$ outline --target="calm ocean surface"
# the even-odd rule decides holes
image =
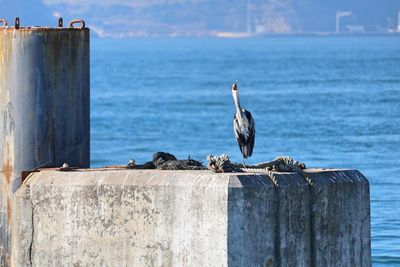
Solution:
[[[284,38],[244,39],[141,39],[115,40],[93,39],[91,45],[91,140],[92,162],[93,167],[115,164],[126,164],[130,158],[140,162],[149,161],[155,151],[167,151],[181,158],[191,157],[206,162],[206,155],[227,153],[233,161],[241,161],[240,153],[233,135],[232,120],[234,109],[231,94],[231,84],[237,79],[242,105],[251,111],[255,119],[257,132],[254,153],[249,163],[270,160],[279,155],[289,155],[305,163],[309,167],[323,167],[356,168],[368,177],[371,185],[372,217],[372,242],[374,266],[400,266],[400,37],[290,37]]]

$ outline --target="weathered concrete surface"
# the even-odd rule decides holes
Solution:
[[[228,229],[227,234],[227,243],[228,257],[222,264],[222,266],[254,266],[274,266],[277,261],[276,257],[275,248],[276,210],[276,200],[274,187],[269,178],[265,175],[228,175],[229,184],[227,188],[228,211],[225,211],[227,218]],[[208,265],[213,266],[212,261]]]
[[[12,195],[19,187],[21,183],[21,172],[41,166],[60,166],[67,161],[71,166],[88,167],[90,162],[89,149],[90,122],[89,113],[90,108],[89,97],[89,30],[64,29],[34,28],[21,27],[18,31],[12,27],[0,27],[0,205],[0,266],[8,266],[10,255],[10,219],[12,207],[11,200]]]
[[[271,173],[271,178],[276,188],[277,209],[276,218],[277,223],[274,231],[276,234],[276,255],[277,263],[273,266],[280,266],[284,267],[291,266],[310,266],[311,262],[310,235],[309,195],[309,185],[305,179],[301,175],[294,173],[275,173]]]
[[[368,181],[360,172],[352,170],[307,170],[305,174],[311,186],[311,240],[313,255],[313,266],[371,266],[370,214],[370,200],[369,185]]]
[[[326,172],[308,171],[307,178],[291,173],[272,173],[270,177],[264,174],[215,174],[208,171],[170,171],[148,170],[139,171],[127,170],[87,171],[70,172],[47,171],[31,174],[28,180],[15,194],[12,222],[12,266],[19,266],[314,266],[362,266],[370,266],[370,250],[369,215],[365,217],[365,211],[346,211],[342,208],[363,207],[370,204],[360,204],[345,205],[343,200],[348,199],[353,202],[370,200],[366,197],[369,193],[365,178],[356,171],[345,171],[328,175],[342,177],[341,186],[335,185],[335,191],[329,189],[331,180],[326,181]],[[322,182],[328,198],[332,203],[325,205],[316,191]],[[328,255],[325,260],[321,253]],[[341,196],[336,201],[334,195]],[[348,190],[346,185],[354,189]]]

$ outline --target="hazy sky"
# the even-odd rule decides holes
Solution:
[[[21,25],[56,25],[56,17],[63,16],[66,21],[76,18],[84,18],[95,32],[109,36],[185,35],[206,35],[217,32],[244,32],[247,27],[247,0],[11,0],[0,0],[1,9],[0,16],[12,21],[15,16],[21,16]],[[335,31],[335,17],[338,10],[352,11],[352,15],[342,18],[342,29],[345,30],[346,25],[362,25],[366,31],[387,31],[388,27],[394,28],[398,24],[397,17],[400,7],[400,0],[251,0],[250,13],[251,31],[283,32]]]

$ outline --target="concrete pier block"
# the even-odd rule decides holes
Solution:
[[[228,228],[227,237],[227,243],[228,257],[226,262],[221,266],[238,266],[276,266],[277,261],[275,250],[275,239],[277,223],[276,219],[277,206],[274,186],[268,176],[255,174],[251,175],[228,175],[229,182],[227,200],[228,198],[227,223]]]
[[[369,208],[369,188],[366,180],[358,171],[338,171],[332,175],[325,171],[309,170],[304,177],[293,173],[251,174],[217,174],[207,171],[115,170],[83,170],[68,172],[46,170],[32,174],[15,194],[12,221],[12,266],[227,266],[313,266],[366,266],[370,265],[369,209],[345,212],[345,209]],[[336,184],[330,185],[332,176],[337,177]],[[345,198],[353,203],[346,204]]]
[[[310,235],[309,194],[309,185],[302,175],[294,173],[280,173],[272,172],[270,176],[276,188],[277,210],[276,216],[277,226],[274,230],[276,234],[276,257],[277,261],[274,266],[280,266],[285,267],[310,266],[311,262]]]
[[[310,169],[304,173],[311,186],[311,240],[313,255],[313,266],[371,266],[370,214],[370,197],[368,180],[359,172],[354,170],[322,170],[318,169],[314,170]]]

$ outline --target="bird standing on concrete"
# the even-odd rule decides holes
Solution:
[[[251,114],[248,110],[241,108],[239,100],[237,81],[232,86],[232,95],[234,100],[235,108],[235,113],[233,123],[235,136],[242,154],[244,168],[245,166],[245,160],[252,155],[253,151],[254,144],[255,138],[255,124],[253,118]]]

